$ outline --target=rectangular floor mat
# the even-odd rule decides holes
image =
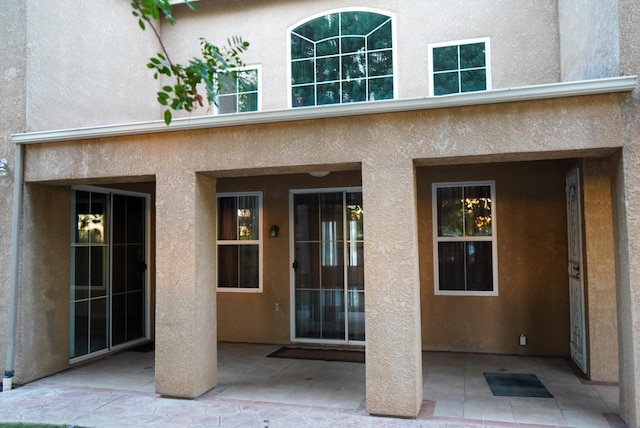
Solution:
[[[534,374],[500,373],[483,373],[492,391],[494,396],[534,397],[545,397],[552,398],[553,396]]]
[[[307,348],[283,347],[278,350],[268,355],[267,357],[281,358],[302,359],[317,360],[365,363],[365,355],[364,351],[354,350],[324,349]]]

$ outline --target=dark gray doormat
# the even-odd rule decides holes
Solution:
[[[534,374],[495,373],[483,373],[492,391],[494,396],[536,397],[544,397],[553,398],[552,395]]]
[[[135,347],[133,348],[128,349],[128,351],[145,353],[150,352],[155,350],[155,344],[154,342],[150,342]]]
[[[351,362],[364,363],[365,359],[365,355],[364,351],[352,350],[326,349],[287,347],[285,346],[267,356],[268,357],[279,358],[302,359],[347,362]]]

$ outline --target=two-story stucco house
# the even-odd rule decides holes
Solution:
[[[620,383],[620,413],[630,426],[640,426],[640,90],[640,3],[634,0],[407,0],[297,1],[201,0],[195,13],[183,5],[175,5],[176,26],[161,26],[163,42],[179,63],[197,54],[200,36],[218,44],[235,34],[250,42],[242,72],[221,93],[216,107],[178,116],[166,127],[155,95],[160,86],[144,64],[160,47],[150,31],[141,32],[126,0],[93,1],[57,0],[54,8],[38,0],[16,0],[0,11],[0,159],[0,343],[7,356],[4,381],[21,384],[61,371],[77,363],[149,341],[155,341],[155,385],[159,395],[193,398],[217,385],[217,341],[366,347],[366,409],[371,414],[415,417],[422,401],[422,351],[429,350],[571,357],[589,379]]]

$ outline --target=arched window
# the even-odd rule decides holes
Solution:
[[[392,34],[392,17],[368,11],[343,11],[328,14],[310,20],[298,26],[291,31],[291,85],[292,107],[309,106],[390,99],[394,97]]]

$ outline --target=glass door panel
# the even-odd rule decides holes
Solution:
[[[108,195],[82,191],[75,191],[72,212],[73,239],[71,253],[73,267],[71,271],[71,300],[70,309],[71,315],[70,354],[72,358],[108,348],[108,324],[107,320],[108,304],[106,297],[109,283],[108,234],[107,214],[109,206]]]
[[[106,297],[95,299],[91,299],[90,304],[90,347],[89,352],[92,353],[108,348],[109,344],[108,329],[108,306]]]
[[[108,350],[113,346],[146,337],[146,197],[93,191],[74,190],[72,211],[71,292],[70,355],[72,359]]]
[[[361,192],[340,192],[293,194],[294,261],[295,337],[301,339],[336,340],[340,341],[357,340],[364,340],[364,295],[362,213]],[[356,291],[357,296],[351,297],[351,289]]]
[[[361,291],[349,290],[348,295],[348,319],[349,323],[348,325],[349,335],[348,339],[352,341],[365,341],[365,297],[364,290]]]
[[[134,196],[113,194],[113,242],[112,251],[113,255],[112,310],[112,347],[126,342],[145,337],[144,315],[145,311],[145,274],[146,268],[144,243],[145,239],[145,198]]]
[[[326,290],[328,289],[323,290],[322,295],[323,299],[321,303],[322,313],[322,333],[321,337],[324,339],[330,339],[345,340],[345,316],[344,293],[344,288]]]

